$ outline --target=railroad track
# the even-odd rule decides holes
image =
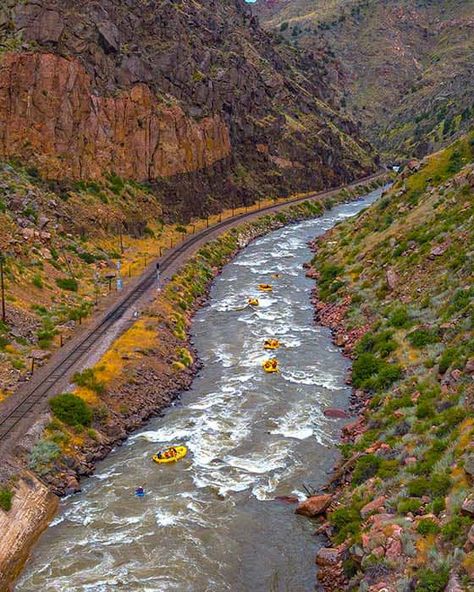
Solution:
[[[84,335],[78,336],[58,352],[57,359],[53,358],[46,366],[41,369],[28,385],[5,401],[7,408],[4,413],[0,407],[0,449],[22,423],[38,409],[44,407],[49,397],[57,393],[57,385],[61,380],[69,378],[82,357],[93,348],[130,307],[134,305],[157,281],[156,264],[159,263],[161,275],[166,277],[166,273],[181,256],[196,245],[204,242],[206,238],[247,219],[253,219],[265,213],[279,210],[290,205],[300,203],[304,201],[334,194],[344,188],[357,186],[379,177],[384,173],[380,172],[350,184],[345,185],[332,190],[324,191],[286,201],[285,203],[268,206],[249,213],[243,213],[218,223],[194,235],[150,265],[133,288],[129,290],[119,302],[115,303],[107,313]],[[14,403],[10,405],[10,399],[15,399]],[[163,278],[160,283],[165,283]]]

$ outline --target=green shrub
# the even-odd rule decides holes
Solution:
[[[362,387],[364,383],[378,372],[379,368],[379,361],[372,353],[362,353],[354,362],[352,368],[352,381],[355,387]]]
[[[9,488],[5,487],[0,487],[0,506],[3,510],[8,512],[11,509],[12,505],[13,493]]]
[[[369,353],[378,353],[383,357],[385,357],[397,348],[397,343],[392,339],[393,333],[389,330],[388,330],[377,333],[368,333],[364,335],[355,348],[356,354]]]
[[[340,508],[329,514],[328,518],[329,522],[333,525],[337,533],[335,540],[338,543],[343,542],[348,536],[357,536],[360,531],[360,527],[362,520],[360,514],[359,508],[355,506],[348,506]]]
[[[424,329],[420,328],[416,329],[407,335],[408,340],[412,346],[419,348],[425,347],[427,345],[439,342],[439,335],[437,330],[429,329]]]
[[[318,283],[319,295],[322,300],[326,300],[329,296],[337,291],[342,284],[340,281],[337,281],[337,277],[343,273],[344,269],[343,267],[329,263],[327,264],[323,264],[319,270],[319,276]]]
[[[407,487],[409,495],[415,497],[421,497],[429,492],[430,482],[426,477],[419,477],[409,482]]]
[[[49,402],[52,411],[56,417],[65,423],[72,426],[80,425],[83,426],[89,426],[91,423],[93,414],[91,409],[83,399],[71,393],[63,393],[52,398]]]
[[[44,284],[43,285],[43,281],[40,275],[36,273],[32,280],[32,284],[36,287],[40,289],[42,289]]]
[[[40,474],[44,474],[47,470],[47,468],[60,454],[60,449],[58,445],[52,441],[42,440],[35,445],[30,454],[30,458],[29,467]]]
[[[76,292],[78,291],[78,283],[76,279],[74,278],[56,278],[56,283],[58,287],[64,290]]]
[[[439,497],[439,498],[434,499],[432,503],[429,506],[429,511],[436,515],[440,514],[445,508],[445,501],[443,497]]]
[[[440,532],[440,528],[436,522],[431,519],[427,518],[419,521],[417,527],[417,532],[422,535],[437,534]]]
[[[402,514],[412,513],[416,513],[420,509],[421,505],[421,500],[414,498],[402,498],[398,503],[397,507],[397,511]]]
[[[379,468],[381,464],[381,458],[373,454],[368,454],[359,458],[357,461],[353,472],[352,481],[356,485],[364,482],[368,479],[376,475]]]
[[[456,359],[458,354],[458,348],[447,348],[443,353],[440,358],[439,363],[439,373],[444,374]]]
[[[434,571],[427,569],[422,569],[418,574],[415,592],[443,592],[448,582],[449,576],[449,569],[444,566],[440,566]]]
[[[91,264],[95,262],[96,261],[96,257],[94,254],[87,252],[82,252],[80,253],[79,254],[79,258],[84,261],[88,264]]]
[[[466,410],[460,406],[454,406],[445,410],[438,414],[436,418],[436,423],[440,426],[436,433],[437,437],[442,437],[448,433],[460,423],[464,420],[467,414]]]
[[[399,470],[399,460],[382,460],[379,467],[377,471],[377,476],[383,479],[388,479],[394,477],[398,474]]]
[[[87,388],[98,394],[102,394],[105,390],[105,385],[100,381],[96,378],[94,369],[88,368],[81,372],[77,372],[72,376],[72,381],[79,386]]]
[[[433,417],[435,414],[435,409],[434,404],[430,401],[423,400],[418,402],[416,410],[416,417],[419,419],[424,419],[429,417]]]
[[[411,323],[410,318],[407,307],[402,305],[394,309],[389,318],[388,323],[392,326],[398,328],[404,328],[408,327]]]
[[[377,375],[373,377],[368,381],[367,386],[376,390],[382,390],[386,389],[397,380],[402,377],[402,370],[400,366],[396,364],[389,364],[382,361],[379,366],[379,371]]]
[[[466,537],[466,533],[472,522],[472,521],[469,517],[457,515],[452,518],[449,522],[442,526],[441,531],[443,537],[455,544],[464,542]]]

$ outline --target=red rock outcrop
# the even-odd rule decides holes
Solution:
[[[228,156],[231,151],[229,131],[225,123],[219,115],[209,116],[197,121],[190,119],[178,105],[168,106],[160,102],[147,85],[138,84],[113,96],[98,96],[93,93],[91,79],[79,61],[45,53],[11,53],[4,56],[0,65],[0,156],[4,158],[19,158],[34,164],[44,177],[54,179],[94,179],[112,171],[122,177],[142,181],[196,171]]]
[[[0,531],[2,535],[0,542],[0,590],[8,590],[8,582],[18,574],[27,558],[29,550],[56,512],[58,505],[58,498],[50,492],[48,488],[30,473],[24,473],[15,486],[15,493],[11,510],[7,512],[0,509]]]

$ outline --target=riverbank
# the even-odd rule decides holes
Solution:
[[[35,472],[50,490],[61,496],[78,490],[80,477],[91,473],[96,463],[131,432],[170,404],[182,390],[188,388],[199,367],[188,338],[188,331],[194,312],[204,300],[212,280],[222,267],[242,248],[258,236],[292,222],[321,215],[325,208],[357,197],[371,188],[365,188],[352,193],[346,190],[333,197],[292,206],[272,216],[267,216],[232,230],[203,248],[172,280],[136,323],[118,339],[95,367],[75,377],[76,385],[72,395],[81,399],[86,407],[88,420],[81,427],[76,417],[44,415],[24,442],[19,462],[14,463],[10,477],[9,489],[14,493],[11,517],[20,503],[18,484],[25,478],[19,472],[27,467]],[[4,551],[9,543],[8,538],[4,538],[0,551],[0,561],[12,562]],[[2,574],[15,573],[6,565]],[[38,521],[38,528],[44,527],[44,521]]]
[[[349,223],[339,225],[313,244],[316,252],[309,275],[319,281],[313,296],[317,322],[331,329],[335,344],[354,360],[351,375],[355,419],[344,428],[341,449],[343,460],[335,470],[326,491],[325,507],[316,514],[324,519],[318,531],[326,536],[331,546],[319,550],[316,559],[320,588],[326,591],[359,590],[370,592],[436,592],[469,590],[474,578],[474,504],[472,496],[474,473],[473,349],[470,341],[472,293],[468,260],[472,247],[472,195],[474,186],[472,140],[466,137],[442,152],[425,159],[415,172],[405,172],[385,197]]]

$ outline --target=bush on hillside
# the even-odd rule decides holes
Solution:
[[[440,592],[444,591],[449,579],[449,569],[445,566],[441,566],[434,571],[429,569],[422,569],[418,574],[415,592]]]
[[[52,398],[49,402],[52,411],[57,418],[67,424],[73,426],[89,426],[91,423],[93,414],[91,409],[83,399],[71,393],[63,393]]]
[[[3,510],[8,512],[11,509],[12,505],[13,492],[8,488],[6,487],[1,487],[0,490],[0,506]]]
[[[394,382],[400,378],[402,373],[401,367],[395,364],[391,364],[379,359],[373,353],[363,353],[353,362],[352,373],[352,379],[353,385],[357,388],[365,388],[376,391],[388,388]]]
[[[437,330],[431,329],[420,328],[416,329],[407,335],[408,340],[412,346],[419,348],[425,347],[427,345],[439,342],[439,335]]]
[[[373,454],[368,454],[359,458],[356,462],[352,477],[352,482],[357,485],[363,483],[368,479],[376,475],[378,471],[381,464],[381,458]]]
[[[81,372],[77,372],[72,376],[72,381],[79,386],[87,388],[98,394],[102,394],[105,389],[105,385],[100,381],[99,381],[95,375],[94,369],[88,368]]]
[[[76,279],[74,278],[56,278],[56,283],[58,287],[64,290],[76,292],[78,291],[78,283]]]

